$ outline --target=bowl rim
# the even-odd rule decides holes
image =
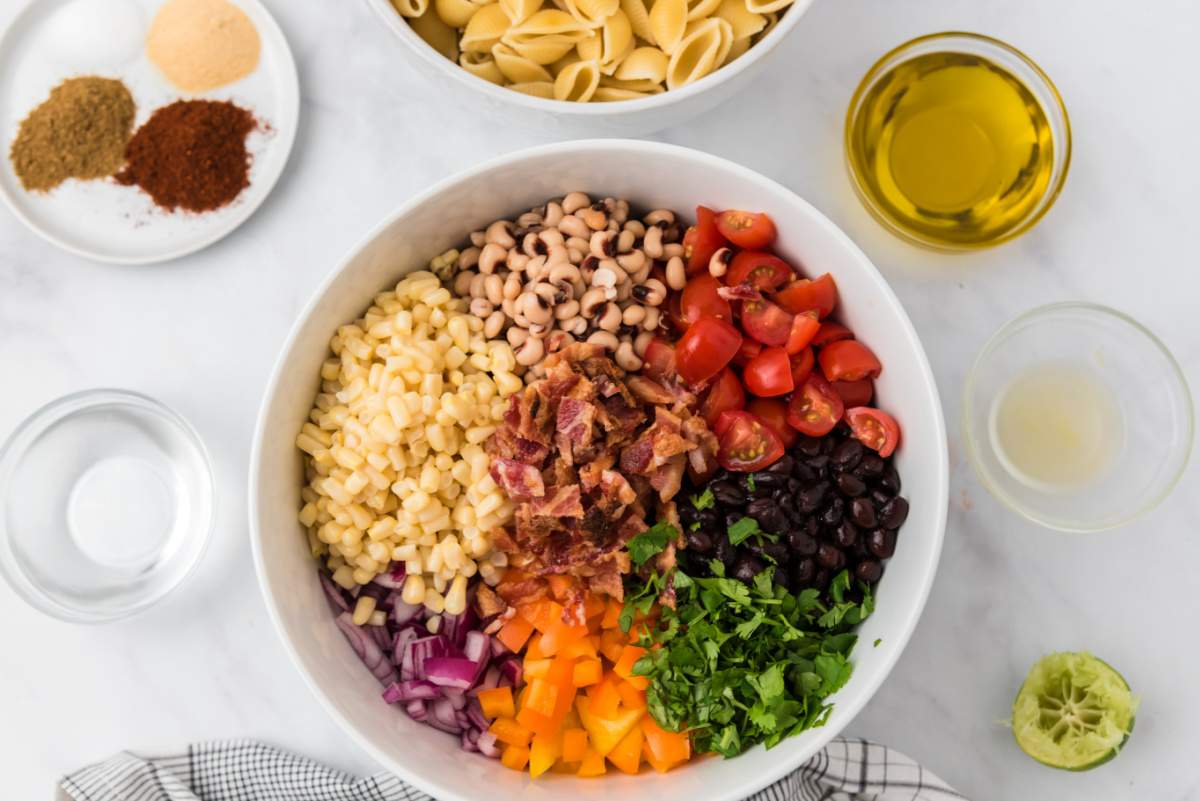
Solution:
[[[1004,506],[1026,520],[1048,529],[1069,534],[1092,534],[1119,528],[1145,516],[1162,504],[1177,488],[1186,473],[1194,447],[1195,433],[1195,415],[1194,399],[1183,368],[1173,353],[1155,333],[1130,315],[1107,305],[1086,301],[1059,301],[1033,307],[1009,319],[995,330],[980,348],[968,369],[962,391],[962,410],[960,422],[967,458],[979,482]],[[1163,355],[1184,402],[1186,438],[1181,447],[1182,455],[1178,468],[1168,481],[1144,503],[1126,513],[1092,523],[1075,523],[1041,514],[1002,487],[984,463],[984,453],[992,449],[977,438],[973,429],[976,417],[981,411],[973,399],[980,372],[996,350],[1015,332],[1026,325],[1039,323],[1059,313],[1073,311],[1096,317],[1109,317],[1125,325]]]
[[[216,488],[211,458],[202,436],[188,419],[166,404],[146,394],[128,389],[101,386],[76,391],[52,399],[24,417],[0,445],[0,491],[6,488],[12,468],[11,460],[20,457],[44,433],[70,415],[106,406],[116,405],[159,415],[171,423],[195,451],[203,467],[202,475],[207,501],[198,543],[190,562],[175,581],[158,591],[111,613],[103,613],[83,607],[69,605],[44,592],[20,567],[13,555],[7,523],[0,516],[0,573],[17,595],[38,611],[69,623],[98,624],[121,620],[143,612],[172,594],[196,572],[211,543],[217,514]]]
[[[936,494],[931,557],[921,568],[921,588],[908,614],[889,641],[895,645],[883,655],[880,669],[859,691],[857,697],[837,703],[848,724],[859,713],[891,673],[910,640],[932,591],[943,547],[949,507],[949,454],[945,418],[936,382],[926,352],[902,304],[874,264],[849,236],[814,206],[777,181],[727,159],[687,147],[643,140],[614,138],[577,140],[530,147],[484,161],[440,180],[404,201],[359,239],[320,283],[296,317],[280,349],[266,386],[256,421],[251,450],[247,507],[252,554],[256,577],[272,624],[288,656],[312,694],[345,734],[376,762],[399,775],[404,780],[441,801],[474,801],[409,772],[385,754],[383,748],[361,733],[334,704],[307,669],[294,643],[286,635],[278,600],[268,590],[259,519],[260,475],[264,445],[262,436],[291,350],[302,330],[328,290],[350,263],[392,224],[438,194],[508,166],[549,156],[593,151],[597,149],[625,152],[647,157],[659,155],[692,160],[707,169],[721,170],[771,191],[784,194],[841,244],[873,276],[882,297],[900,319],[899,335],[906,338],[915,351],[921,382],[932,397],[935,445],[930,454]],[[781,759],[774,768],[747,779],[747,784],[704,801],[739,801],[776,781],[802,764],[802,759]],[[841,730],[817,729],[818,750],[828,744]]]
[[[995,37],[969,31],[952,29],[924,34],[902,42],[881,55],[862,76],[848,104],[843,127],[843,158],[853,188],[861,203],[879,224],[901,240],[925,249],[943,253],[966,253],[980,251],[1006,243],[1032,230],[1050,211],[1063,191],[1072,161],[1073,139],[1070,117],[1064,100],[1055,83],[1036,61],[1019,48]],[[867,95],[891,69],[906,62],[911,51],[921,51],[928,45],[945,42],[946,50],[930,51],[952,53],[969,52],[962,43],[979,50],[1009,56],[1026,68],[1052,102],[1052,108],[1043,108],[1052,129],[1058,122],[1062,129],[1062,141],[1054,143],[1061,155],[1050,182],[1037,204],[1015,227],[995,237],[978,242],[956,242],[941,240],[908,230],[887,212],[867,188],[865,179],[852,157],[855,124],[863,102]]]
[[[794,0],[773,28],[741,57],[725,64],[702,78],[681,88],[641,98],[606,102],[580,102],[541,98],[491,83],[469,72],[440,54],[421,38],[387,0],[366,0],[389,29],[426,63],[472,91],[481,93],[500,102],[527,109],[576,118],[621,117],[668,107],[704,92],[731,79],[760,61],[782,41],[811,7],[815,0]]]

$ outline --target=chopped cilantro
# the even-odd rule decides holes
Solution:
[[[707,488],[701,494],[691,497],[691,502],[694,508],[700,511],[715,507],[715,497],[711,489]]]
[[[751,536],[761,532],[758,522],[754,518],[748,517],[742,517],[731,525],[727,529],[730,544],[735,546],[739,545]]]
[[[630,539],[627,545],[630,556],[635,565],[639,567],[663,550],[669,541],[678,536],[679,532],[674,526],[664,521],[656,524],[652,527]]]
[[[647,706],[654,720],[670,731],[690,731],[697,752],[717,752],[729,758],[760,742],[770,748],[785,738],[823,724],[832,710],[826,699],[848,681],[853,667],[847,658],[857,638],[851,628],[871,613],[874,603],[869,587],[859,585],[863,601],[852,601],[850,574],[839,573],[830,592],[833,606],[826,606],[814,588],[794,594],[773,582],[773,567],[761,572],[750,586],[725,576],[722,563],[714,560],[710,565],[713,578],[690,577],[676,569],[663,576],[653,573],[648,579],[630,578],[620,624],[628,632],[637,614],[647,614],[665,589],[674,590],[675,607],[661,606],[656,625],[639,629],[637,643],[650,649],[633,667],[634,674],[648,677]],[[754,520],[745,518],[729,528],[731,540],[743,541],[758,530]]]
[[[873,647],[877,647],[881,644],[882,640],[881,638],[877,638],[873,643]]]
[[[745,479],[745,483],[748,491],[752,493],[756,492],[756,482],[752,474],[747,474]]]

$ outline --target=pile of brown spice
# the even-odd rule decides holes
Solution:
[[[114,175],[123,165],[135,115],[135,104],[129,91],[120,80],[88,76],[65,80],[51,91],[49,98],[31,112],[21,123],[16,137],[11,144],[10,156],[16,173],[26,191],[49,191],[69,178],[96,179]]]
[[[250,157],[246,147],[246,137],[258,126],[255,117],[248,111],[228,101],[181,100],[159,109],[140,127],[129,142],[126,152],[127,165],[115,178],[123,185],[136,185],[148,193],[158,206],[171,210],[181,209],[193,212],[209,211],[231,203],[249,184]]]

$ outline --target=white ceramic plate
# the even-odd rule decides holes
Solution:
[[[948,500],[947,440],[937,389],[919,340],[897,298],[867,257],[828,218],[778,183],[726,160],[685,148],[632,140],[593,140],[546,146],[516,153],[461,173],[410,199],[373,230],[332,273],[301,314],[280,355],[265,394],[254,438],[249,493],[252,549],[269,612],[293,660],[319,700],[355,741],[388,769],[441,801],[520,799],[524,801],[739,801],[800,765],[843,729],[883,682],[911,636],[933,581],[944,534]],[[777,223],[779,254],[813,274],[832,272],[839,286],[841,317],[886,365],[876,384],[880,403],[898,418],[905,436],[895,460],[912,510],[877,591],[877,611],[861,626],[851,680],[832,698],[835,707],[826,725],[786,740],[770,751],[757,747],[734,759],[705,758],[663,775],[647,772],[633,778],[611,772],[601,780],[549,774],[535,782],[482,756],[460,752],[458,739],[417,723],[380,699],[381,689],[333,623],[302,526],[296,520],[304,471],[294,439],[310,411],[330,339],[338,327],[360,316],[375,295],[483,225],[576,189],[624,198],[644,210],[665,206],[691,218],[696,204],[767,211]]]
[[[32,0],[13,20],[0,40],[0,131],[3,135],[3,165],[0,169],[0,194],[15,214],[39,235],[68,251],[100,261],[131,264],[167,261],[199,250],[226,236],[252,215],[273,188],[286,163],[295,136],[299,113],[299,84],[293,58],[280,28],[259,0],[230,0],[245,11],[259,31],[262,46],[259,66],[249,77],[202,95],[184,95],[167,82],[139,47],[135,57],[123,63],[101,63],[93,52],[72,52],[60,45],[55,18],[72,0]],[[154,110],[182,98],[229,100],[253,112],[262,124],[246,141],[252,157],[250,185],[228,206],[206,213],[168,212],[154,205],[149,196],[135,187],[120,186],[111,180],[68,181],[48,193],[29,193],[22,188],[7,154],[22,119],[48,97],[50,90],[64,79],[82,74],[122,79],[138,104],[135,126],[140,126]],[[142,14],[143,34],[163,0],[132,0]]]

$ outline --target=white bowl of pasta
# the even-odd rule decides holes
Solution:
[[[413,63],[456,95],[462,103],[507,123],[570,135],[636,135],[676,125],[716,106],[742,89],[761,68],[765,58],[799,22],[812,0],[469,0],[367,0],[383,22],[405,45]]]
[[[740,801],[803,764],[841,731],[871,698],[899,658],[917,622],[933,581],[944,534],[948,497],[947,445],[936,385],[917,335],[894,294],[866,256],[825,216],[784,187],[748,169],[707,154],[675,146],[636,140],[583,140],[520,151],[461,173],[410,199],[373,229],[332,272],[301,314],[282,349],[265,393],[253,444],[249,494],[252,551],[269,613],[291,658],[317,698],[350,738],[387,769],[439,800],[498,799],[601,801]],[[466,233],[574,190],[624,199],[643,210],[665,208],[688,214],[698,204],[762,210],[778,223],[777,253],[790,263],[836,276],[844,322],[873,347],[886,366],[876,387],[904,428],[904,443],[895,457],[911,507],[903,538],[877,588],[875,612],[859,627],[850,679],[830,699],[833,707],[825,725],[789,737],[768,751],[759,745],[732,759],[702,758],[662,775],[646,770],[633,777],[616,771],[592,780],[553,772],[535,780],[476,754],[461,752],[458,737],[432,730],[381,699],[380,684],[346,642],[332,618],[303,525],[298,520],[305,472],[296,436],[309,417],[332,335],[366,308],[378,294],[449,248],[461,246]]]

